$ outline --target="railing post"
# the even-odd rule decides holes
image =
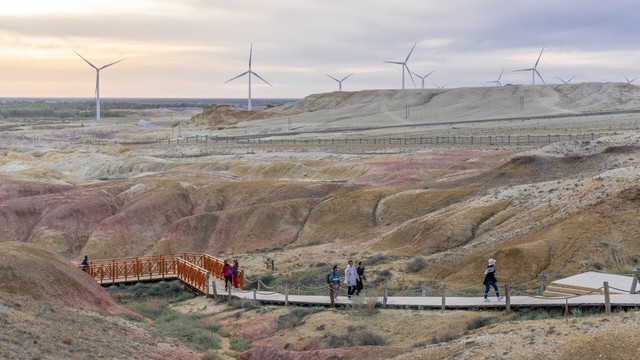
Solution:
[[[509,284],[505,284],[505,308],[507,316],[509,313],[510,315],[510,288]]]
[[[112,280],[112,284],[115,284],[115,273],[116,275],[115,268],[115,259],[112,259],[111,275]]]
[[[136,270],[135,270],[138,282],[140,282],[140,264],[139,259],[140,258],[136,257],[136,261],[135,266]]]
[[[228,298],[230,302],[232,299],[232,295],[231,288],[232,288],[231,284],[229,284],[228,289]]]
[[[633,273],[632,285],[631,286],[630,293],[635,293],[638,281],[640,278],[640,267],[636,267]]]
[[[423,282],[421,292],[421,296],[424,297],[426,296],[426,284],[424,283]]]
[[[257,300],[256,291],[256,289],[253,289],[253,299],[254,301]]]
[[[388,286],[385,282],[384,287],[383,304],[383,308],[386,308],[388,297]]]
[[[539,277],[541,280],[541,288],[540,292],[541,296],[544,296],[545,286],[546,275],[545,271],[542,271],[539,276]]]
[[[445,310],[446,304],[446,283],[443,283],[442,290],[442,301],[441,310]]]
[[[214,299],[217,299],[217,286],[215,282],[215,276],[212,281],[212,285],[213,295]]]
[[[610,295],[609,288],[609,284],[606,280],[603,284],[604,290],[605,306],[605,310],[607,314],[611,313]]]
[[[289,285],[290,284],[286,283],[285,290],[285,306],[289,306],[288,295],[289,297]]]
[[[302,295],[302,287],[300,284],[298,287],[298,295]]]

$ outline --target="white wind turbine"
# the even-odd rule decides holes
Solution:
[[[544,49],[544,45],[537,60],[534,66],[535,67],[525,69],[515,70],[513,71],[532,71],[532,84],[535,85],[535,75],[537,74],[540,79],[543,83],[544,84],[546,84],[540,74],[537,69],[537,66],[540,60],[542,53]]]
[[[576,75],[567,80],[566,81],[559,77],[555,77],[559,80],[564,84],[568,84],[578,75]]]
[[[327,76],[339,83],[339,91],[342,91],[342,82],[344,81],[352,75],[354,74],[352,73],[340,80],[332,76],[327,74]]]
[[[627,75],[623,75],[626,80],[628,85],[632,85],[630,84],[633,83],[637,78],[638,80],[638,77],[634,78],[630,80],[630,79],[625,76]]]
[[[497,85],[495,86],[502,86],[501,82],[500,81],[502,74],[503,76],[504,69],[505,68],[503,68],[497,80],[495,81],[490,81],[487,83],[493,83]]]
[[[251,95],[251,75],[254,75],[261,80],[267,84],[272,87],[272,85],[265,80],[256,73],[251,70],[252,60],[252,42],[251,45],[250,52],[249,65],[249,70],[225,82],[226,83],[243,76],[248,74],[248,110],[252,110]]]
[[[125,60],[126,59],[122,59],[112,63],[103,66],[99,68],[95,66],[90,62],[75,51],[74,52],[92,67],[96,70],[97,74],[96,79],[96,87],[95,91],[96,101],[96,122],[100,122],[100,103],[99,80],[99,74],[100,70],[101,70],[117,63]]]
[[[413,75],[415,75],[421,79],[422,81],[422,83],[421,88],[424,89],[425,87],[425,79],[434,72],[437,70],[433,70],[433,71],[423,76],[418,75],[417,73],[413,72]]]
[[[449,84],[442,85],[444,86],[439,86],[439,85],[434,83],[435,86],[439,89],[443,89]]]
[[[384,61],[385,63],[389,63],[401,65],[402,67],[402,89],[405,89],[405,69],[407,70],[414,85],[415,87],[415,81],[414,81],[410,71],[407,64],[408,60],[414,49],[417,44],[417,42],[416,42],[407,56],[404,62],[394,61]]]

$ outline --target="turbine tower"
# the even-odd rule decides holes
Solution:
[[[100,102],[99,81],[99,74],[100,70],[104,69],[119,62],[123,61],[126,59],[122,59],[112,63],[103,66],[99,68],[95,66],[90,62],[75,51],[73,52],[80,57],[86,62],[93,68],[95,69],[97,73],[96,78],[96,87],[95,91],[96,103],[96,122],[100,122]]]
[[[493,83],[497,85],[495,86],[502,86],[501,82],[500,81],[502,74],[503,76],[504,69],[505,68],[503,68],[497,80],[495,81],[490,81],[487,83]]]
[[[534,67],[525,69],[515,70],[513,71],[532,71],[532,85],[535,85],[535,75],[537,74],[540,79],[543,83],[544,84],[546,84],[537,69],[537,67],[539,62],[543,51],[544,49],[544,45],[537,60],[535,63]]]
[[[342,82],[344,81],[352,75],[354,74],[352,73],[340,80],[336,79],[338,78],[332,77],[333,76],[327,74],[327,76],[339,83],[339,90],[337,91],[342,91]]]
[[[638,80],[638,77],[634,78],[630,80],[630,79],[625,76],[627,75],[623,75],[626,80],[628,85],[632,85],[630,84],[633,83],[637,78]]]
[[[272,85],[265,80],[256,73],[251,70],[252,58],[252,42],[251,45],[250,52],[249,65],[249,70],[225,82],[226,83],[243,76],[248,74],[248,110],[252,110],[251,93],[251,75],[254,75],[261,80],[267,84],[272,87]]]
[[[434,72],[437,70],[433,70],[433,71],[423,76],[418,75],[417,73],[413,72],[413,75],[415,75],[421,79],[422,81],[422,87],[420,88],[424,89],[425,87],[425,79]]]
[[[416,42],[409,53],[404,61],[405,62],[395,61],[384,61],[385,63],[389,63],[401,65],[402,67],[402,89],[405,89],[405,69],[407,70],[414,85],[415,87],[415,81],[414,81],[410,71],[407,64],[408,60],[414,49],[417,44],[417,42]]]
[[[568,84],[578,75],[576,75],[567,80],[566,81],[559,77],[555,77],[558,79],[564,84]]]

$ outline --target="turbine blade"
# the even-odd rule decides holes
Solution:
[[[388,63],[395,64],[404,65],[404,63],[403,62],[391,61],[383,61],[384,63]]]
[[[563,84],[567,84],[568,82],[569,81],[565,81],[559,77],[555,77],[563,83]]]
[[[251,70],[251,74],[255,75],[257,77],[264,82],[270,86],[273,87],[270,83],[265,80],[256,73],[252,71]]]
[[[407,64],[406,63],[402,65],[407,69],[407,70],[414,86],[415,88],[416,86],[416,85],[412,75],[412,73],[409,68]]]
[[[542,54],[544,50],[544,45],[537,60],[534,66],[534,68],[537,68],[538,63],[540,60]]]
[[[105,65],[98,69],[101,70],[108,67],[120,62],[125,60],[126,59],[123,59],[119,60],[115,62]]]
[[[504,69],[505,68],[503,68],[499,76],[497,81],[499,82],[499,79],[500,81],[502,74],[503,76]]]
[[[639,78],[637,77],[635,78],[630,81],[631,83],[635,81],[635,80]]]
[[[573,80],[573,79],[577,77],[577,75],[576,75],[572,77],[566,82],[568,83]]]
[[[427,77],[436,71],[435,69],[429,73],[423,77],[426,78]]]
[[[529,69],[525,69],[513,70],[513,72],[526,71],[532,71],[536,69],[533,68],[527,68]]]
[[[80,57],[92,67],[97,70],[99,69],[91,63],[86,59],[79,54],[74,50],[74,53]]]
[[[547,85],[546,84],[544,80],[538,71],[534,69],[535,74],[537,74],[540,79],[543,83],[543,84]]]
[[[351,76],[352,75],[354,74],[352,73],[350,74],[341,80],[341,82],[345,80]]]
[[[334,80],[338,82],[339,82],[341,81],[335,78],[330,75],[327,74],[327,76]]]
[[[233,80],[243,76],[249,73],[249,71],[247,71],[243,73],[225,82],[226,83],[227,83]]]
[[[405,63],[408,62],[409,58],[411,55],[417,44],[417,42],[415,42],[414,45],[411,50],[407,56],[405,60]]]
[[[252,59],[252,42],[251,44],[250,51],[249,66],[249,70],[251,69]]]

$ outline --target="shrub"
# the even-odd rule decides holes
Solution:
[[[412,273],[414,273],[418,272],[423,269],[427,265],[427,261],[422,257],[415,257],[410,261],[406,264],[406,268],[407,272]]]
[[[537,310],[527,314],[527,319],[530,320],[540,320],[549,319],[551,318],[550,314],[546,311],[542,310]]]
[[[377,314],[380,310],[378,308],[380,304],[376,296],[370,296],[365,294],[364,296],[358,296],[352,297],[351,305],[350,303],[347,308],[351,310],[355,313],[362,316],[369,316]]]
[[[449,342],[449,341],[457,339],[459,336],[459,331],[458,331],[449,325],[445,325],[437,330],[433,340],[435,342],[433,343],[438,343]]]
[[[381,253],[378,253],[367,259],[366,263],[369,265],[374,265],[388,260],[389,258],[385,254]]]
[[[261,303],[258,301],[257,301],[250,299],[244,299],[243,301],[242,299],[241,306],[242,308],[248,310],[253,310],[258,309],[261,307]]]
[[[248,341],[243,339],[232,338],[230,341],[230,349],[237,352],[243,352],[252,348],[252,344]]]
[[[377,334],[367,331],[362,331],[356,333],[355,337],[358,345],[363,346],[381,346],[385,345],[385,341],[383,337]]]
[[[302,324],[305,316],[324,310],[324,307],[310,307],[308,308],[296,306],[292,306],[288,314],[282,315],[278,318],[278,327],[281,329],[287,329],[294,328]]]
[[[488,325],[494,322],[496,318],[490,317],[478,317],[474,319],[467,325],[467,330],[472,330],[480,328]]]

